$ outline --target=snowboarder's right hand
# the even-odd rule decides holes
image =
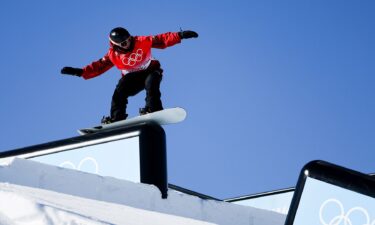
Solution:
[[[68,67],[64,67],[61,71],[62,74],[66,74],[76,76],[81,77],[82,73],[83,73],[83,69],[79,68]]]

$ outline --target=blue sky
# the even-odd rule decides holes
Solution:
[[[4,1],[0,3],[1,49],[0,95],[2,132],[1,151],[76,136],[76,129],[97,124],[103,115],[108,115],[112,93],[121,73],[114,68],[97,78],[86,81],[79,78],[60,75],[60,69],[65,66],[81,67],[102,57],[108,49],[108,33],[113,27],[124,26],[134,35],[147,35],[189,29],[199,32],[199,39],[185,40],[180,44],[164,50],[153,50],[153,56],[161,61],[165,73],[161,88],[164,107],[181,106],[187,110],[189,116],[184,123],[164,127],[167,133],[169,181],[174,184],[220,198],[226,198],[295,186],[300,168],[310,160],[322,159],[367,173],[375,172],[374,154],[375,146],[375,65],[375,24],[375,1],[197,1],[93,1]],[[133,117],[144,104],[144,92],[129,100],[128,112]]]

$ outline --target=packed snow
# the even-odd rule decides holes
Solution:
[[[4,225],[35,224],[41,225],[62,224],[86,224],[90,225],[105,224],[149,225],[168,224],[207,225],[211,224],[230,225],[282,225],[285,220],[285,215],[269,211],[218,201],[201,199],[197,197],[170,190],[167,199],[162,199],[159,189],[154,186],[86,173],[80,171],[43,164],[30,160],[16,158],[0,165],[0,215],[0,224]]]

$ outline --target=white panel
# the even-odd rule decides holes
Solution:
[[[79,170],[90,173],[98,174],[104,176],[110,176],[135,182],[140,182],[140,166],[139,143],[139,137],[133,137],[131,138],[123,139],[78,148],[48,155],[40,156],[30,159],[40,162],[53,165]]]
[[[307,178],[295,218],[293,225],[364,225],[375,225],[375,199],[371,197],[330,184],[311,178]]]

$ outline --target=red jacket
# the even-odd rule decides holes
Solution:
[[[181,39],[178,32],[169,32],[167,33],[161,34],[153,36],[134,36],[133,47],[131,51],[125,53],[120,51],[116,51],[111,43],[108,53],[104,57],[97,61],[91,63],[91,64],[84,67],[82,76],[84,79],[88,79],[93,78],[102,74],[114,66],[115,66],[122,71],[122,75],[132,72],[145,70],[155,65],[161,67],[158,61],[152,58],[151,52],[151,48],[156,48],[163,49],[174,45],[181,42]]]

